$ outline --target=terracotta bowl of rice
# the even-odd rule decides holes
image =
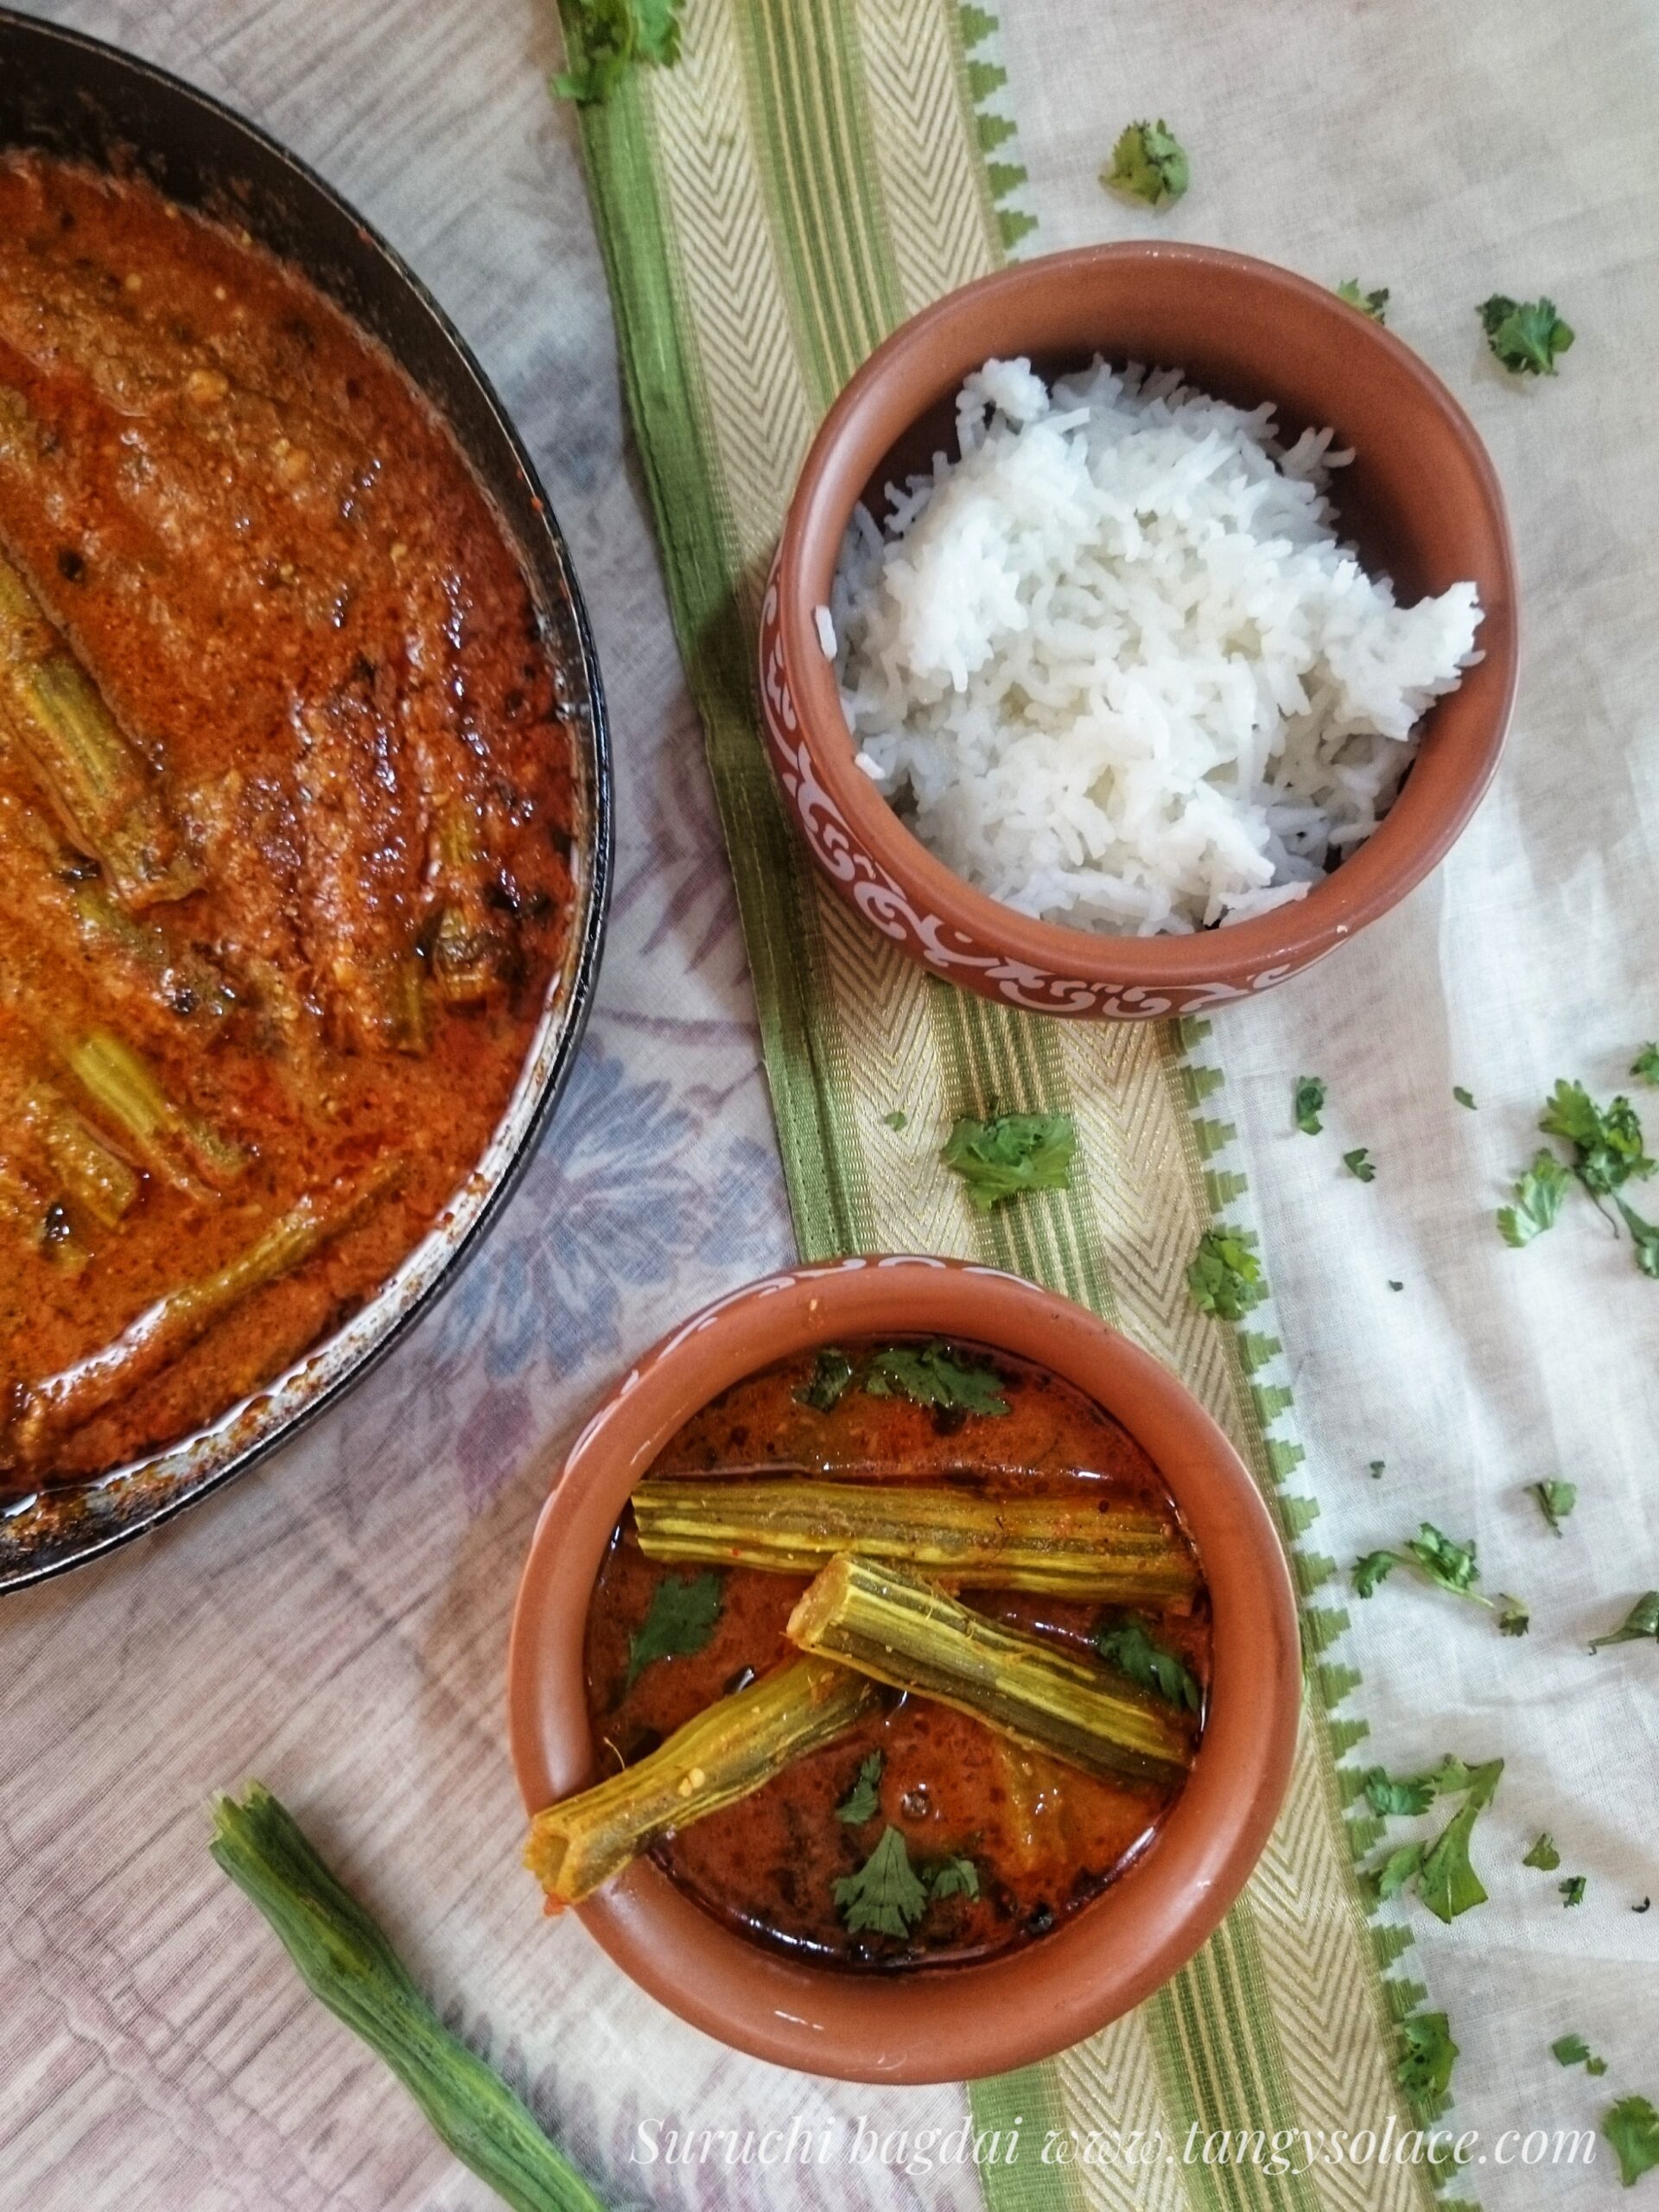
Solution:
[[[1089,247],[1012,266],[947,296],[901,327],[864,364],[820,427],[793,495],[763,607],[760,660],[764,728],[785,794],[810,852],[844,899],[911,957],[983,996],[1059,1015],[1147,1019],[1194,1012],[1271,987],[1322,957],[1405,897],[1448,852],[1492,779],[1511,714],[1517,667],[1516,577],[1505,510],[1492,463],[1465,411],[1412,349],[1338,296],[1272,264],[1186,244]]]

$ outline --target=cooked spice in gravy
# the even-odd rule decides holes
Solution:
[[[760,1944],[842,1968],[880,1970],[984,1957],[1043,1935],[1080,1910],[1148,1845],[1179,1789],[1179,1779],[1106,1781],[1020,1745],[959,1711],[926,1698],[888,1693],[883,1706],[832,1743],[785,1767],[755,1793],[659,1840],[651,1854],[702,1909]],[[1097,1630],[1133,1619],[1207,1686],[1210,1649],[1209,1607],[1174,1504],[1149,1457],[1117,1422],[1065,1382],[1002,1353],[952,1351],[993,1372],[1002,1414],[920,1405],[901,1392],[872,1395],[862,1384],[881,1345],[843,1346],[851,1376],[826,1410],[805,1402],[817,1371],[811,1354],[784,1362],[727,1390],[683,1427],[651,1469],[651,1478],[833,1476],[836,1479],[958,1485],[983,1496],[1133,1508],[1158,1517],[1197,1594],[1132,1609],[1010,1591],[966,1589],[959,1594],[973,1608],[1091,1658]],[[630,1510],[619,1525],[595,1586],[586,1630],[588,1714],[608,1773],[644,1756],[676,1729],[763,1672],[795,1657],[783,1629],[809,1578],[741,1566],[714,1570],[645,1559]],[[898,1830],[910,1871],[925,1885],[950,1862],[971,1861],[972,1876],[941,1885],[904,1936],[849,1929],[836,1889],[866,1864],[889,1827]],[[705,1644],[630,1670],[631,1642],[646,1619],[658,1586],[702,1573],[719,1574],[719,1612]],[[868,1818],[842,1819],[866,1763],[879,1751],[881,1770]]]
[[[575,801],[546,648],[514,552],[448,431],[390,359],[302,278],[231,232],[179,212],[151,189],[26,156],[0,164],[0,1491],[101,1470],[192,1430],[278,1371],[367,1297],[416,1242],[482,1152],[518,1074],[566,931]]]

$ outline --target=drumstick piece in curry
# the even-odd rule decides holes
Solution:
[[[161,781],[143,755],[119,730],[103,700],[48,620],[21,573],[0,553],[0,726],[10,734],[78,847],[101,862],[114,895],[131,909],[187,896],[200,886],[200,876],[168,810]]]

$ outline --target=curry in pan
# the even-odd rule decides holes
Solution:
[[[396,1269],[478,1160],[515,1084],[562,947],[570,905],[575,786],[546,646],[514,551],[448,433],[397,367],[308,283],[232,232],[182,213],[147,187],[23,156],[0,163],[0,1494],[102,1471],[206,1424],[302,1355]]]

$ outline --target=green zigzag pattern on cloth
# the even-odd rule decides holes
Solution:
[[[757,735],[753,668],[758,605],[785,495],[820,414],[884,332],[937,293],[991,266],[1033,232],[992,16],[951,0],[690,0],[682,60],[673,70],[636,69],[607,105],[583,111],[584,149],[617,319],[624,376],[663,547],[671,607],[727,832],[798,1236],[806,1256],[905,1246],[985,1258],[1061,1289],[1125,1329],[1179,1370],[1234,1436],[1276,1510],[1301,1589],[1308,1690],[1305,1747],[1285,1816],[1253,1885],[1206,1950],[1135,2015],[1056,2062],[969,2088],[976,2126],[1025,2148],[981,2170],[991,2212],[1075,2206],[1315,2212],[1328,2205],[1400,2212],[1430,2201],[1424,2169],[1346,2169],[1339,2183],[1198,2164],[1133,2175],[1045,2164],[1032,2152],[1049,2130],[1146,2126],[1177,2131],[1382,2122],[1395,2102],[1394,2030],[1424,1993],[1389,1973],[1410,1938],[1399,1923],[1370,1916],[1356,1861],[1372,1841],[1347,1758],[1366,1726],[1338,1714],[1359,1678],[1334,1652],[1347,1618],[1328,1598],[1335,1565],[1308,1544],[1318,1501],[1288,1488],[1304,1454],[1285,1427],[1293,1402],[1272,1325],[1233,1330],[1196,1316],[1185,1294],[1185,1265],[1200,1228],[1247,1196],[1208,1025],[1065,1025],[988,1005],[919,973],[821,889],[788,826]],[[1074,1187],[975,1217],[937,1161],[937,1129],[995,1101],[1073,1111],[1082,1138]],[[899,1082],[911,1117],[902,1135],[884,1124]]]

